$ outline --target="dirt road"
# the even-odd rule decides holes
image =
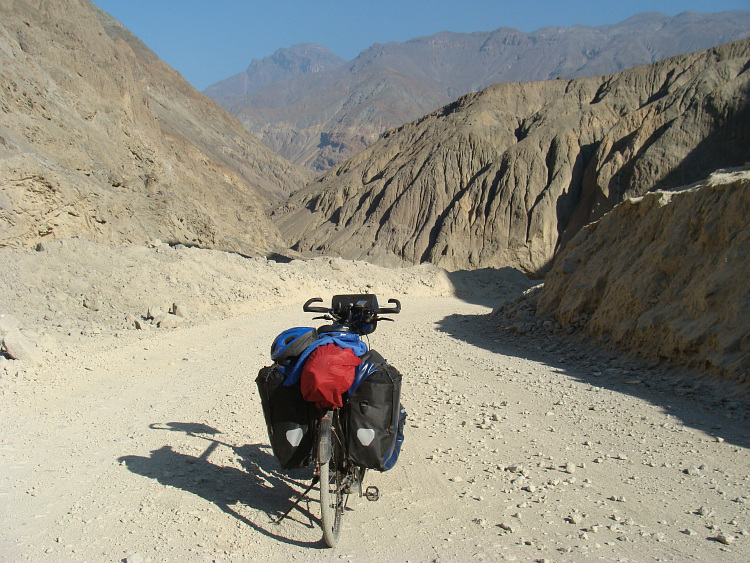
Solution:
[[[680,379],[678,374],[576,349],[561,341],[499,336],[490,329],[486,306],[449,298],[402,299],[403,312],[395,323],[382,323],[369,343],[404,373],[404,401],[410,418],[400,463],[388,473],[367,475],[382,493],[378,503],[352,497],[340,546],[332,552],[321,541],[316,497],[280,525],[272,523],[309,478],[309,471],[281,472],[270,452],[254,380],[257,370],[266,363],[271,338],[289,326],[310,324],[297,303],[254,315],[168,331],[125,333],[86,340],[60,361],[39,368],[31,378],[5,383],[0,420],[0,561],[323,561],[334,557],[354,561],[569,561],[594,560],[619,561],[746,561],[750,556],[750,433],[745,405]]]

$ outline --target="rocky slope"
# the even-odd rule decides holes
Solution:
[[[0,352],[5,335],[3,313],[15,317],[14,328],[21,328],[33,343],[44,334],[52,334],[59,340],[134,330],[156,328],[153,310],[172,311],[176,302],[187,325],[261,311],[291,300],[301,304],[310,297],[330,294],[335,289],[344,293],[374,292],[395,295],[454,295],[455,287],[444,270],[428,265],[393,271],[362,262],[351,262],[336,258],[319,258],[308,260],[275,261],[262,256],[249,258],[234,253],[162,243],[146,246],[133,245],[118,248],[80,239],[47,242],[41,249],[0,248]],[[514,272],[486,282],[487,299],[499,299],[509,291],[516,293],[529,286],[524,275]],[[0,353],[0,367],[8,365]]]
[[[379,67],[364,74],[351,74],[345,67],[333,72],[301,76],[291,81],[276,83],[261,89],[249,99],[240,97],[219,100],[231,111],[236,114],[243,124],[269,147],[292,161],[318,172],[325,170],[362,150],[377,140],[383,131],[411,120],[447,103],[452,98],[439,94],[433,86],[389,67]]]
[[[399,43],[375,44],[346,65],[321,72],[322,64],[301,64],[304,60],[322,60],[322,53],[300,56],[299,49],[280,50],[271,58],[253,62],[246,71],[209,88],[205,92],[234,113],[269,147],[293,161],[320,171],[342,162],[375,141],[383,131],[402,125],[444,105],[467,93],[477,91],[494,83],[585,77],[617,72],[639,65],[741,39],[750,36],[750,11],[711,14],[683,13],[673,17],[658,13],[640,14],[617,24],[593,28],[584,26],[544,28],[528,34],[509,27],[469,34],[444,32]],[[300,76],[267,84],[270,76],[285,76],[302,72]]]
[[[253,253],[281,247],[277,229],[265,218],[264,209],[307,180],[308,174],[262,146],[236,119],[194,89],[117,22],[86,0],[66,0],[55,2],[2,0],[0,26],[0,106],[3,115],[0,127],[0,246],[32,246],[41,241],[78,236],[114,244],[142,243],[153,239]]]
[[[750,383],[750,267],[747,259],[750,249],[750,171],[715,174],[706,182],[681,191],[660,191],[623,202],[599,221],[586,226],[573,238],[546,277],[544,285],[538,296],[537,311],[540,316],[553,316],[563,329],[573,326],[656,360],[667,360],[702,368],[745,384]]]
[[[290,246],[302,252],[329,253],[391,265],[431,262],[449,269],[516,266],[530,272],[543,272],[555,254],[584,224],[597,219],[626,197],[638,196],[655,189],[668,189],[699,181],[718,168],[742,165],[750,159],[750,105],[747,94],[750,83],[750,41],[744,40],[702,52],[673,58],[613,75],[586,79],[497,85],[463,98],[437,112],[386,134],[380,142],[333,170],[292,197],[278,214],[276,221]]]

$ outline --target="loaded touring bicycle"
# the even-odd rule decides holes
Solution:
[[[320,493],[321,525],[325,542],[331,548],[337,544],[349,495],[354,492],[370,500],[379,500],[379,490],[373,486],[362,488],[367,469],[386,471],[394,466],[400,453],[406,414],[400,402],[401,374],[377,352],[369,349],[362,337],[375,331],[378,321],[394,320],[383,315],[398,314],[402,308],[398,300],[390,298],[388,307],[379,307],[375,294],[334,295],[330,307],[315,305],[323,302],[321,298],[310,298],[303,306],[303,311],[322,314],[316,318],[331,322],[318,328],[298,327],[284,331],[274,340],[271,350],[272,365],[260,370],[257,381],[272,451],[284,470],[314,465],[312,482],[277,522],[281,522],[318,484]]]

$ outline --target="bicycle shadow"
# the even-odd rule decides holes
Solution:
[[[308,542],[293,540],[272,531],[271,526],[276,526],[275,521],[299,494],[300,488],[307,488],[303,481],[311,479],[311,468],[295,470],[283,473],[277,470],[274,456],[267,451],[269,446],[261,444],[248,444],[238,447],[213,438],[221,432],[205,424],[193,423],[172,422],[162,425],[158,423],[149,425],[150,429],[182,432],[190,436],[211,442],[201,455],[195,456],[179,453],[169,444],[150,452],[150,456],[126,455],[117,459],[133,473],[156,480],[160,483],[197,495],[214,504],[224,512],[242,522],[262,534],[282,542],[300,547],[325,548],[325,541]],[[220,446],[230,448],[239,459],[242,468],[219,466],[209,461],[210,455]],[[266,527],[251,520],[233,507],[238,504],[266,513],[269,517],[270,526]],[[310,528],[319,525],[319,518],[311,513],[308,506],[301,504],[296,507],[305,519],[293,518],[294,510],[287,518]]]

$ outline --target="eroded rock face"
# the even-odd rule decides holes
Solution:
[[[704,183],[681,191],[649,193],[640,198],[626,200],[598,221],[586,226],[572,239],[547,275],[537,303],[538,314],[554,316],[563,327],[585,318],[585,329],[596,335],[606,335],[619,345],[652,357],[674,361],[713,371],[745,383],[750,382],[750,245],[750,172],[741,171],[728,174],[716,174]]]
[[[610,76],[583,79],[497,85],[465,97],[435,113],[386,134],[382,140],[294,195],[276,214],[276,221],[289,245],[302,252],[327,253],[389,265],[429,262],[450,269],[514,266],[530,272],[544,272],[553,257],[582,226],[597,219],[626,197],[636,197],[655,189],[670,189],[700,180],[718,168],[741,165],[750,159],[750,104],[748,100],[750,41],[745,40],[691,55],[677,57]]]
[[[309,175],[266,149],[230,115],[195,90],[117,22],[85,0],[42,2],[1,0],[0,5],[0,105],[3,115],[0,131],[0,246],[32,246],[50,239],[80,236],[112,244],[142,243],[154,239],[252,253],[281,246],[277,229],[265,218],[264,207],[286,196],[289,190],[304,183]]]

